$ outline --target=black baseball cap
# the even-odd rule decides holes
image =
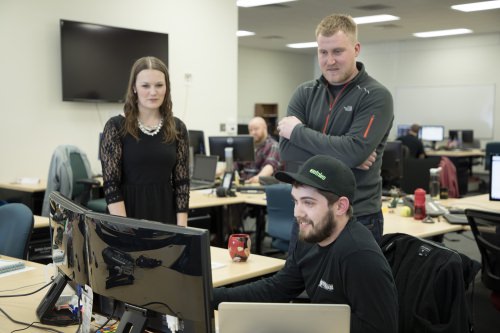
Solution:
[[[285,172],[276,172],[275,177],[279,180],[288,183],[294,183],[294,181],[322,190],[334,193],[339,196],[346,196],[352,205],[356,186],[356,182],[353,173],[349,167],[339,160],[330,156],[324,155],[317,155],[308,159],[300,168],[297,173]]]

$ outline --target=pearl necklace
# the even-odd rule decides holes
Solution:
[[[158,134],[163,124],[163,120],[161,118],[157,126],[153,127],[150,127],[146,126],[143,124],[138,120],[138,126],[141,131],[145,134],[151,136]]]

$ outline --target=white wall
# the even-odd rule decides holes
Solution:
[[[475,137],[482,138],[483,147],[486,141],[500,141],[500,68],[499,64],[500,54],[500,34],[490,34],[486,35],[469,35],[460,37],[440,38],[431,39],[368,45],[362,45],[361,53],[359,58],[366,66],[368,73],[388,87],[396,99],[396,88],[408,86],[425,87],[454,86],[460,87],[467,86],[493,85],[495,90],[493,108],[493,137],[488,133],[474,133]],[[395,109],[396,120],[405,110]],[[455,116],[459,119],[467,118],[465,114],[457,112]],[[413,115],[414,122],[420,123],[419,113]],[[467,122],[463,121],[463,130],[468,128]],[[472,109],[468,112],[479,114],[478,110]],[[434,103],[430,99],[428,103]],[[392,129],[396,127],[396,121]]]
[[[219,123],[226,122],[228,118],[236,118],[237,102],[237,9],[234,1],[206,0],[147,0],[143,1],[123,0],[1,0],[0,5],[0,59],[2,78],[0,82],[1,117],[0,126],[0,182],[11,182],[17,177],[35,177],[46,178],[51,155],[56,146],[62,144],[74,144],[86,151],[94,172],[101,172],[101,167],[97,159],[98,145],[98,135],[107,119],[122,111],[122,104],[105,104],[62,102],[60,61],[59,18],[143,30],[169,33],[169,66],[171,78],[174,114],[186,122],[188,128],[203,128],[206,135],[218,134]],[[192,81],[187,85],[184,79],[185,72],[192,74]]]
[[[279,116],[282,117],[286,115],[286,110],[290,98],[293,92],[298,85],[303,82],[314,78],[313,71],[314,66],[310,56],[306,55],[302,55],[286,52],[277,52],[240,47],[238,55],[238,123],[247,123],[254,115],[254,107],[256,103],[277,103]]]

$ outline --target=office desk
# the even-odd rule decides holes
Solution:
[[[34,214],[39,215],[41,214],[46,186],[46,181],[42,181],[37,184],[24,184],[4,183],[0,183],[0,200],[4,200],[8,202],[17,202],[22,203],[26,205],[32,210]]]
[[[431,156],[444,156],[448,157],[467,158],[481,157],[485,156],[485,152],[480,149],[476,149],[456,150],[447,150],[441,149],[443,150],[427,150],[425,151],[426,155]]]
[[[491,211],[500,213],[500,201],[489,201],[489,194],[481,194],[483,195],[471,196],[462,198],[441,200],[440,202],[447,207],[453,207],[465,209],[469,208],[472,209]]]
[[[384,214],[384,234],[395,233],[405,233],[417,237],[425,238],[463,230],[463,225],[452,225],[445,221],[444,218],[434,219],[436,223],[425,223],[420,220],[416,220],[412,217],[402,217],[399,213],[398,209],[396,209]]]
[[[251,254],[251,255],[246,263],[233,263],[230,258],[227,249],[216,248],[212,247],[211,252],[212,260],[218,263],[224,264],[226,266],[212,270],[212,278],[214,287],[220,286],[276,272],[284,266],[284,260]],[[45,284],[45,266],[31,262],[26,262],[27,266],[35,268],[31,270],[7,276],[0,276],[0,295],[28,293],[39,288]],[[0,298],[0,308],[7,312],[13,319],[29,323],[38,321],[35,311],[38,305],[46,293],[48,288],[30,296],[9,298]],[[25,327],[24,325],[16,324],[7,319],[4,314],[0,313],[0,332],[10,332],[16,329],[20,329]],[[73,333],[77,331],[77,326],[70,326],[66,327],[53,327],[64,333],[69,332]],[[35,328],[30,328],[22,331],[28,333],[40,332],[42,330]],[[36,324],[42,326],[46,325]],[[14,290],[16,288],[22,288]]]

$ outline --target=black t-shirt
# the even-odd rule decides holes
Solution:
[[[398,326],[398,299],[391,268],[369,230],[360,223],[351,220],[333,243],[325,247],[300,241],[292,255],[288,257],[284,268],[272,277],[234,288],[218,288],[214,290],[214,302],[216,307],[221,301],[272,302],[287,302],[296,297],[305,290],[312,303],[347,304],[351,307],[351,333],[358,333],[382,332],[386,333],[397,332]]]
[[[407,146],[410,152],[409,157],[418,158],[422,155],[426,156],[425,155],[425,153],[422,141],[417,137],[413,135],[409,134],[406,135],[398,138],[396,139],[400,141],[404,144],[403,145]]]

